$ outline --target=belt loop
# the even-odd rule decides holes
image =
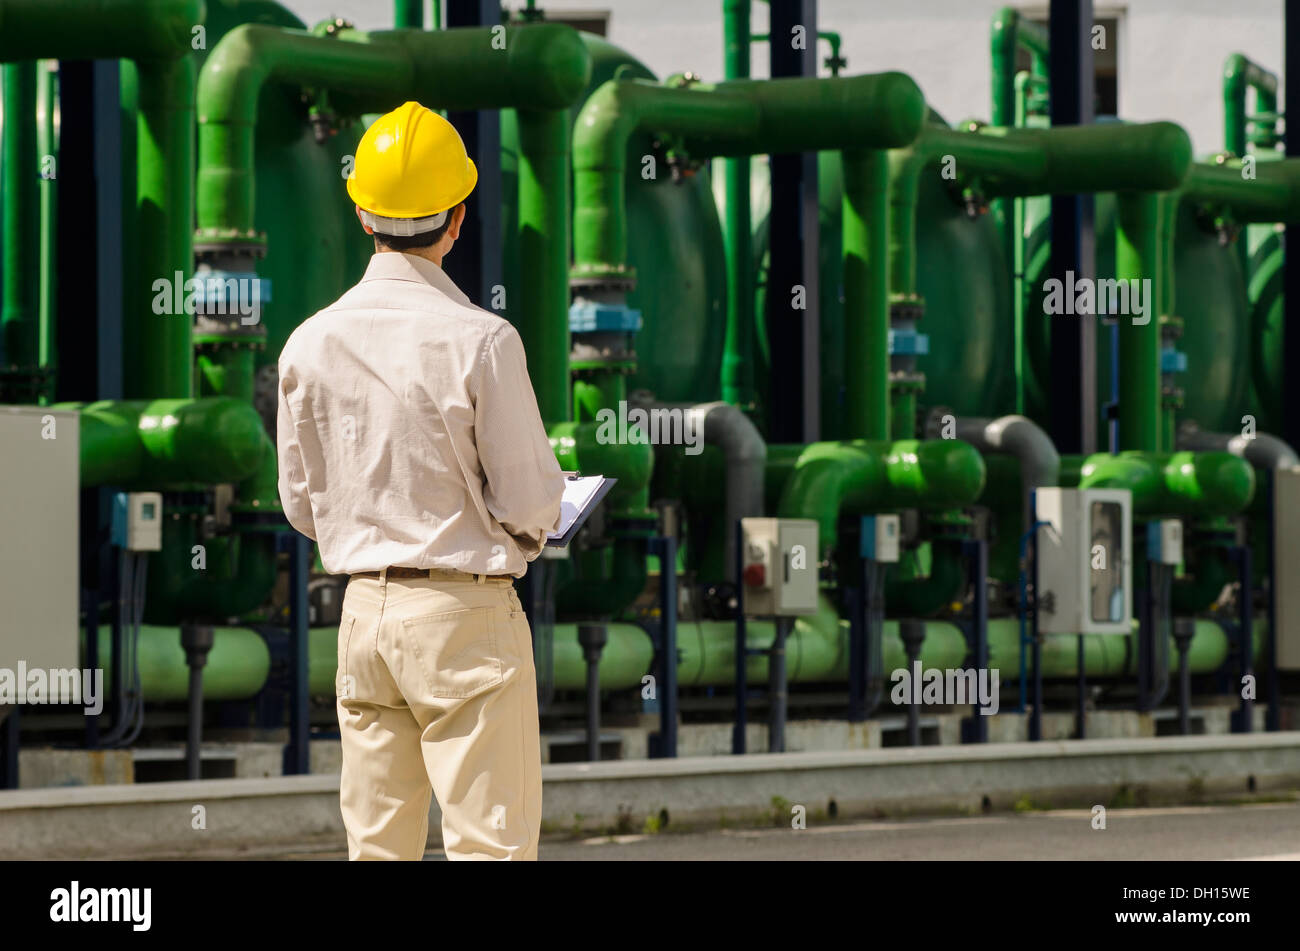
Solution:
[[[379,574],[379,579],[382,585],[386,585],[387,579],[387,566],[380,569]]]
[[[486,575],[480,573],[476,573],[475,576],[476,584],[484,584],[486,579]]]

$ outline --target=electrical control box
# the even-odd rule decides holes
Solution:
[[[897,514],[879,514],[871,516],[863,516],[861,520],[861,557],[884,563],[897,563],[899,559],[900,537],[901,532],[900,519]]]
[[[1035,490],[1037,520],[1047,523],[1037,530],[1037,580],[1038,630],[1044,633],[1132,633],[1132,610],[1131,493],[1125,489],[1072,489],[1049,487]]]
[[[742,579],[745,615],[760,617],[782,617],[816,613],[818,606],[818,526],[816,521],[803,519],[743,518],[742,523]]]
[[[1278,670],[1300,672],[1300,587],[1294,580],[1300,577],[1300,468],[1294,469],[1278,469],[1273,471],[1273,509],[1275,521],[1273,536],[1273,576],[1275,589],[1277,634],[1276,653]]]
[[[131,493],[117,493],[114,498],[111,526],[111,539],[113,544],[128,551],[137,552],[149,552],[160,551],[162,546],[162,495],[157,492],[135,492]]]
[[[1183,562],[1183,537],[1182,524],[1179,519],[1153,520],[1147,524],[1147,552],[1148,560],[1154,563],[1170,566],[1175,566]]]
[[[28,669],[75,669],[79,667],[79,563],[80,441],[78,412],[47,407],[0,405],[0,670],[16,671],[21,663]]]

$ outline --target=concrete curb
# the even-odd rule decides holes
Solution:
[[[1067,741],[689,758],[544,765],[544,831],[617,829],[640,832],[647,820],[667,815],[671,825],[784,816],[797,804],[805,807],[810,825],[833,810],[837,816],[962,811],[1008,807],[1026,798],[1038,806],[1193,801],[1205,796],[1300,788],[1300,732],[1265,734]],[[57,788],[0,792],[0,858],[100,858],[213,853],[284,846],[345,845],[335,774],[290,777]],[[431,810],[430,842],[440,841],[437,804]],[[200,814],[207,828],[196,828]]]

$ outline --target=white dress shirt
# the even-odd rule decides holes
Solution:
[[[318,543],[323,566],[330,574],[348,574],[394,566],[455,569],[476,573],[523,576],[528,562],[540,555],[547,533],[558,528],[563,478],[539,414],[519,334],[509,322],[473,305],[438,265],[418,256],[397,252],[375,253],[361,282],[294,330],[279,358],[278,432],[279,494],[288,522]]]

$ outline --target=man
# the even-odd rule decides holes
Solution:
[[[558,525],[563,478],[540,419],[519,335],[508,322],[472,305],[439,266],[459,236],[477,173],[456,130],[438,114],[410,101],[373,124],[361,140],[346,187],[376,251],[361,282],[295,330],[279,357],[279,491],[286,516],[297,530],[317,541],[325,571],[349,575],[338,642],[337,704],[342,742],[341,807],[352,859],[420,859],[425,849],[431,789],[441,806],[444,848],[449,859],[536,859],[541,807],[540,745],[530,630],[512,585]]]

